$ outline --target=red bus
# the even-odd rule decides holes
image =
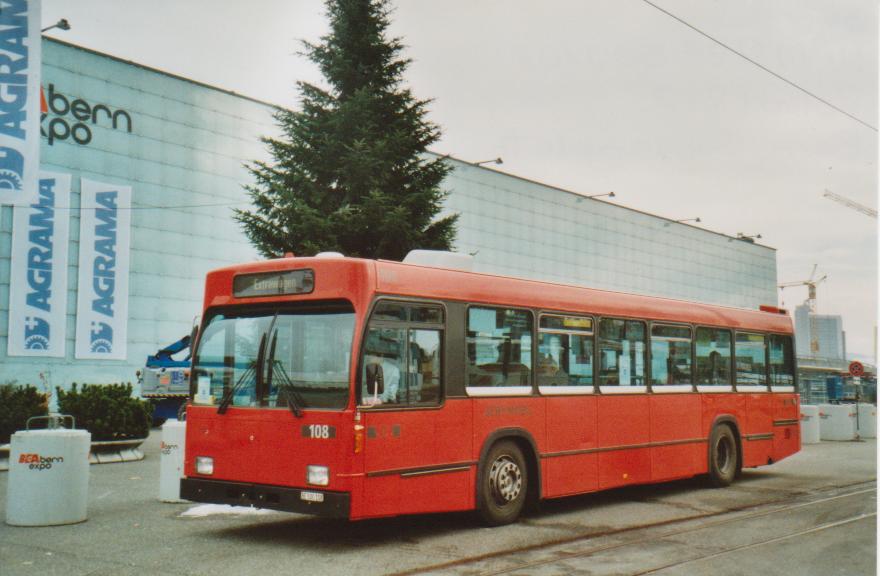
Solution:
[[[799,411],[791,320],[784,311],[769,307],[747,310],[393,262],[336,257],[290,257],[218,269],[207,275],[203,318],[192,368],[182,497],[194,501],[244,505],[351,519],[476,509],[491,526],[513,522],[527,503],[628,485],[662,482],[708,474],[715,486],[729,485],[744,467],[767,466],[800,449]]]

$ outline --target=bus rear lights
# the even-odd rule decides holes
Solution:
[[[196,473],[203,475],[213,475],[214,465],[213,458],[211,457],[198,456],[196,459]]]
[[[309,465],[307,468],[307,483],[312,485],[325,486],[329,485],[329,469],[325,466]]]

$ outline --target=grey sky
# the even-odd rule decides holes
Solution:
[[[704,227],[724,233],[762,233],[762,243],[778,248],[779,281],[805,280],[815,262],[830,277],[819,289],[819,312],[843,315],[849,352],[871,355],[877,312],[877,221],[821,197],[825,188],[877,208],[877,133],[827,107],[732,54],[639,0],[581,0],[536,2],[528,0],[398,0],[391,33],[402,36],[414,61],[406,80],[419,97],[434,98],[430,117],[443,127],[444,138],[433,150],[473,161],[503,156],[505,171],[588,194],[614,190],[620,204],[672,218],[702,217]],[[261,0],[248,3],[201,0],[112,1],[108,0],[43,0],[45,25],[66,16],[74,29],[52,36],[274,103],[296,106],[295,80],[321,81],[310,62],[296,55],[300,39],[316,40],[327,29],[320,0]],[[875,127],[878,123],[878,8],[875,0],[655,0],[657,4]],[[806,297],[805,287],[785,290],[784,303],[791,308]]]

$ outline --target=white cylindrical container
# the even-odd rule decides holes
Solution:
[[[7,490],[6,523],[16,526],[43,526],[69,524],[85,521],[87,517],[87,501],[88,497],[90,433],[84,430],[61,429],[54,429],[19,431],[11,436],[9,471]]]
[[[160,468],[159,499],[164,502],[181,502],[180,495],[180,481],[183,476],[184,458],[186,423],[176,420],[168,420],[162,427],[162,438],[160,448]]]
[[[820,442],[820,430],[819,407],[815,405],[800,405],[801,434],[801,440],[802,444],[815,444]]]
[[[855,405],[851,404],[834,405],[828,404],[819,405],[820,425],[820,434],[821,440],[845,441],[853,440],[855,437],[855,415],[856,417]]]
[[[858,404],[858,417],[857,421],[858,433],[861,438],[876,438],[877,414],[877,407],[871,404]]]

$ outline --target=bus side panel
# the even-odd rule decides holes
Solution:
[[[701,393],[702,413],[702,424],[701,433],[707,440],[710,436],[714,422],[719,416],[729,416],[734,418],[740,429],[740,434],[744,434],[743,428],[746,416],[746,400],[743,395],[730,393]],[[699,473],[708,473],[708,442],[704,449]],[[742,445],[744,450],[748,450],[747,442],[743,438]]]
[[[588,450],[597,448],[597,396],[587,396],[546,396],[547,428],[546,451],[552,455],[544,460],[544,480],[543,485],[544,497],[555,497],[598,490],[597,454],[593,453],[551,456],[555,453]]]
[[[705,443],[701,441],[700,396],[691,394],[655,394],[650,397],[650,409],[651,443],[656,445],[651,449],[651,475],[653,481],[662,481],[692,476],[699,473],[700,453],[705,451]],[[668,445],[655,446],[659,443]]]
[[[801,448],[799,395],[795,393],[772,394],[773,420],[778,425],[773,426],[774,437],[773,446],[773,462],[777,461],[798,452]]]
[[[772,408],[771,403],[772,395],[768,393],[753,393],[744,395],[746,399],[746,420],[742,423],[743,467],[754,467],[766,464],[769,458],[772,457],[773,445],[772,439],[747,440],[750,435],[764,435],[772,433]]]
[[[598,447],[608,451],[600,451],[598,460],[599,474],[599,488],[604,489],[627,484],[648,483],[651,479],[650,447],[634,448],[632,446],[646,446],[650,441],[650,414],[648,394],[610,394],[598,396],[598,431],[597,435]]]
[[[474,467],[472,461],[471,402],[467,400],[448,400],[445,406],[438,409],[407,409],[391,411],[362,411],[366,435],[364,451],[365,458],[364,501],[359,510],[364,517],[414,513],[462,510],[473,508]]]

